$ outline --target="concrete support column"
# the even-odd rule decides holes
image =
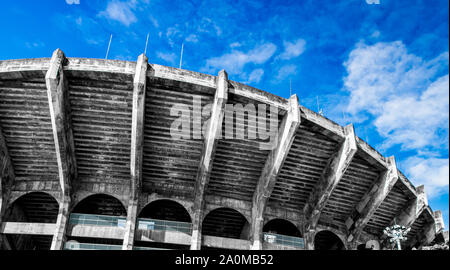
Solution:
[[[52,126],[56,158],[58,166],[60,186],[63,194],[73,194],[73,185],[77,176],[77,170],[73,137],[71,118],[71,113],[69,97],[68,82],[64,73],[64,64],[67,60],[63,52],[59,48],[53,53],[48,70],[45,77],[50,115]]]
[[[0,228],[2,228],[2,224],[6,210],[6,199],[3,193],[2,187],[2,183],[3,179],[2,180],[0,176]],[[5,238],[6,236],[0,233],[0,250],[6,249],[5,244],[7,242]]]
[[[381,174],[379,180],[365,196],[361,199],[360,203],[356,206],[356,210],[358,214],[354,220],[350,218],[347,220],[346,224],[349,230],[348,237],[348,242],[352,242],[353,246],[358,240],[360,235],[372,216],[387,196],[399,178],[396,164],[394,156],[390,156],[387,161],[387,167],[385,171]]]
[[[135,232],[136,228],[137,218],[138,200],[130,200],[127,213],[127,218],[124,237],[122,248],[122,250],[133,250],[134,244],[134,240]]]
[[[141,54],[138,58],[133,83],[132,123],[131,138],[130,169],[130,185],[130,195],[128,208],[126,225],[122,248],[124,250],[132,250],[133,248],[137,217],[137,212],[139,201],[139,195],[141,191],[142,181],[143,152],[144,140],[144,128],[145,106],[145,102],[147,83],[148,59],[145,54]]]
[[[405,226],[406,227],[410,227],[419,216],[420,214],[423,210],[428,204],[424,187],[423,185],[416,187],[417,197],[413,199],[412,198],[410,202],[409,203],[401,212],[395,219],[395,222],[399,225]],[[394,220],[390,223],[394,224]]]
[[[201,249],[202,237],[202,227],[201,222],[195,222],[193,224],[191,240],[191,244],[190,249],[193,250],[199,250]],[[201,220],[201,218],[197,219],[200,220]]]
[[[261,216],[253,217],[252,219],[254,224],[252,224],[252,233],[253,241],[251,245],[251,250],[262,250],[263,248],[263,232],[264,220],[262,216],[261,214]]]
[[[204,204],[204,198],[210,175],[217,144],[221,136],[222,128],[222,124],[225,112],[225,107],[228,97],[228,76],[225,70],[221,70],[217,76],[216,87],[216,91],[211,111],[211,116],[204,137],[204,142],[200,161],[197,173],[196,179],[193,210],[194,214],[193,221],[193,230],[191,240],[191,250],[199,250],[201,246],[201,233]]]
[[[305,250],[313,250],[315,249],[314,244],[315,231],[313,230],[311,230],[304,233]]]
[[[56,225],[56,229],[52,239],[51,250],[63,250],[66,239],[66,234],[69,218],[70,197],[65,195],[60,203],[58,215]]]
[[[278,130],[276,145],[269,153],[259,179],[258,184],[252,198],[252,209],[251,230],[250,237],[251,235],[252,244],[251,249],[256,250],[262,250],[263,234],[263,229],[264,221],[263,216],[266,205],[275,185],[278,174],[283,166],[285,160],[289,152],[295,137],[297,129],[300,125],[301,119],[298,98],[295,94],[289,98],[289,107]]]
[[[344,128],[345,139],[339,148],[328,161],[327,165],[324,169],[316,186],[308,199],[308,201],[303,210],[306,219],[305,226],[305,231],[314,235],[315,230],[321,214],[333,192],[339,183],[345,173],[357,151],[357,144],[356,137],[353,125],[351,124]],[[312,243],[315,241],[312,238]]]
[[[5,140],[2,130],[0,126],[0,228],[2,225],[2,223],[5,217],[7,207],[11,192],[11,188],[13,184],[15,178],[14,171]],[[11,249],[5,235],[0,234],[0,248]]]
[[[443,218],[442,213],[440,210],[438,210],[433,212],[436,225],[436,233],[438,233],[444,230],[445,227]]]

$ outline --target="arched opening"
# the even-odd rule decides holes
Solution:
[[[163,220],[174,221],[186,222],[191,223],[191,218],[187,210],[180,204],[174,201],[164,199],[162,200],[153,201],[143,208],[138,217],[141,218],[146,218]]]
[[[74,207],[70,215],[69,222],[69,227],[70,235],[67,240],[65,245],[65,249],[103,250],[111,250],[120,249],[123,241],[123,235],[116,230],[112,230],[107,227],[125,228],[127,214],[126,209],[122,203],[116,198],[110,195],[102,194],[94,194],[85,198]],[[107,237],[104,237],[105,234],[111,234]]]
[[[10,206],[5,214],[5,222],[26,223],[56,223],[57,217],[58,217],[59,205],[56,199],[47,193],[41,192],[31,192],[20,197]],[[52,235],[38,235],[16,234],[7,234],[6,238],[11,248],[15,250],[49,250],[51,246]]]
[[[274,219],[265,224],[263,228],[263,232],[271,233],[289,236],[298,237],[302,237],[301,233],[297,227],[291,222],[283,219]]]
[[[264,238],[264,242],[272,244],[295,247],[296,248],[304,248],[304,243],[301,233],[297,227],[291,222],[283,219],[273,219],[265,224],[263,228]]]
[[[117,216],[126,216],[126,210],[122,203],[116,198],[110,195],[102,194],[95,194],[87,197],[81,201],[76,205],[72,211],[72,213],[78,213],[98,215]]]
[[[137,232],[135,239],[135,249],[189,249],[192,231],[192,226],[190,214],[183,205],[175,201],[166,199],[162,199],[151,202],[143,208],[138,216]]]
[[[367,249],[365,244],[360,244],[357,246],[357,250],[369,250]]]
[[[249,224],[246,218],[242,214],[237,211],[233,209],[227,208],[219,208],[210,212],[204,219],[202,225],[202,235],[230,238],[248,240],[249,238]]]
[[[345,247],[343,243],[337,235],[330,231],[324,230],[319,232],[315,235],[314,243],[315,249],[316,250],[345,250]]]

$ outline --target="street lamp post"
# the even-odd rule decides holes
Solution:
[[[394,225],[390,227],[386,227],[384,230],[384,234],[386,234],[389,238],[390,236],[390,241],[391,243],[396,242],[398,251],[399,250],[401,250],[401,241],[406,241],[407,239],[406,235],[407,235],[411,228],[407,228],[404,226],[396,225]]]

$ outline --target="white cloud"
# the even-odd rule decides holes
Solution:
[[[151,15],[150,14],[149,18],[155,28],[158,28],[159,26],[158,20],[157,20]]]
[[[209,33],[213,33],[218,36],[221,36],[222,32],[222,29],[213,21],[209,18],[205,17],[203,17],[197,27],[197,31],[200,32]]]
[[[72,4],[76,4],[76,5],[80,4],[80,0],[65,0],[67,4],[72,5]]]
[[[252,71],[249,76],[248,81],[249,82],[259,83],[264,73],[264,70],[262,69],[256,69]]]
[[[45,43],[38,41],[36,42],[25,42],[25,46],[29,49],[41,47],[44,47],[45,45]]]
[[[296,74],[297,70],[297,68],[296,66],[292,64],[288,64],[283,66],[279,69],[277,74],[275,77],[276,80],[282,80],[288,77],[288,76]]]
[[[176,60],[176,55],[173,53],[169,53],[157,52],[157,57],[173,65],[175,64]]]
[[[272,57],[276,50],[276,46],[271,43],[267,43],[260,45],[247,52],[237,51],[239,50],[234,50],[230,53],[225,54],[221,56],[211,58],[206,61],[206,66],[202,68],[202,72],[210,72],[212,73],[220,69],[225,69],[228,73],[233,74],[237,74],[242,73],[244,66],[250,63],[257,64],[263,64]]]
[[[344,88],[350,92],[350,100],[346,110],[352,115],[353,122],[361,122],[371,116],[379,134],[386,138],[381,147],[386,148],[399,144],[405,149],[416,149],[433,146],[442,142],[438,133],[443,129],[447,129],[448,135],[448,112],[449,102],[448,89],[449,81],[448,74],[439,78],[435,78],[438,71],[448,65],[448,53],[445,53],[430,61],[426,61],[415,55],[409,54],[402,42],[380,43],[370,46],[360,42],[350,54],[349,59],[344,64],[349,74],[344,78]]]
[[[449,97],[449,82],[448,67],[449,54],[446,52],[431,60],[427,61],[409,52],[401,41],[388,43],[377,43],[370,46],[360,42],[350,54],[349,58],[344,64],[348,74],[344,79],[344,87],[350,94],[350,99],[346,109],[351,114],[353,122],[362,122],[368,119],[373,122],[378,133],[384,138],[380,147],[385,150],[395,145],[400,145],[402,149],[415,151],[416,155],[400,162],[403,166],[408,177],[416,185],[424,184],[429,198],[435,197],[448,192],[449,180],[449,160],[446,154],[442,155],[442,150],[448,149]]]
[[[305,49],[306,41],[302,39],[298,39],[297,41],[291,42],[284,41],[283,43],[285,49],[283,53],[277,57],[284,60],[288,60],[297,57],[303,53]]]
[[[190,34],[185,40],[188,42],[196,43],[198,42],[198,38],[197,35],[193,34]]]
[[[424,183],[428,198],[433,198],[448,192],[449,184],[449,159],[429,158],[428,159],[416,157],[411,157],[405,161],[405,165],[407,169],[408,173],[408,178],[416,185],[423,185]]]
[[[401,144],[408,149],[419,149],[428,145],[434,145],[437,147],[442,143],[436,133],[440,128],[448,125],[449,116],[448,112],[449,108],[449,76],[446,75],[434,81],[420,96],[411,95],[395,96],[391,98],[384,104],[382,113],[378,115],[375,122],[378,132],[386,138],[383,144],[383,148],[388,148],[393,145],[397,144]]]
[[[240,47],[242,45],[238,42],[234,42],[229,45],[231,49],[232,48]]]
[[[181,40],[182,32],[178,29],[179,25],[177,23],[175,26],[167,28],[166,32],[166,36],[167,40],[171,47],[172,47],[175,45],[175,41],[178,40],[180,40],[180,45],[178,46],[181,46]]]
[[[82,18],[83,17],[78,17],[75,21],[77,25],[81,26],[83,21]]]
[[[121,2],[119,1],[114,0],[109,2],[105,10],[99,13],[99,15],[107,18],[111,20],[115,20],[127,26],[135,22],[137,22],[137,19],[135,15],[132,10],[133,9],[134,9],[136,5],[136,1]]]

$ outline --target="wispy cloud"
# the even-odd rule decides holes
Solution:
[[[264,44],[256,46],[251,50],[244,52],[236,50],[218,57],[214,57],[207,60],[205,65],[202,69],[203,72],[209,72],[213,73],[220,69],[225,69],[228,73],[233,74],[238,74],[242,72],[245,65],[250,63],[257,64],[262,64],[269,60],[274,54],[277,48],[273,43],[264,43]]]
[[[186,37],[185,41],[195,43],[199,42],[198,41],[198,36],[194,34],[191,34],[187,37]]]
[[[445,53],[430,61],[425,61],[413,54],[409,54],[403,43],[398,41],[390,43],[378,43],[371,46],[361,43],[351,52],[348,60],[345,64],[348,74],[344,79],[344,88],[350,92],[350,100],[346,110],[352,115],[355,122],[369,118],[374,120],[378,133],[385,138],[382,147],[388,148],[399,143],[405,149],[418,149],[441,142],[439,134],[442,129],[446,130],[448,135],[448,118],[449,99],[448,90],[449,80],[448,75],[436,78],[437,73],[448,65],[448,53]]]
[[[25,42],[25,46],[29,49],[41,47],[44,47],[45,45],[45,43],[38,41],[36,42]]]
[[[264,74],[264,70],[262,69],[255,69],[249,74],[248,81],[249,82],[259,83],[262,78],[263,74]]]
[[[379,148],[384,151],[398,144],[402,150],[410,150],[415,151],[416,155],[399,162],[402,166],[411,181],[417,185],[424,184],[429,197],[436,197],[448,192],[449,178],[449,160],[446,153],[442,154],[442,150],[448,149],[449,95],[448,52],[443,53],[431,60],[426,61],[416,55],[410,53],[401,41],[386,43],[378,43],[371,45],[360,43],[353,49],[344,65],[348,73],[344,80],[344,89],[350,93],[349,102],[346,109],[351,115],[354,122],[361,122],[368,121],[372,122],[382,139],[379,143]]]
[[[291,75],[293,75],[297,73],[297,69],[296,65],[290,64],[289,64],[282,66],[278,71],[276,77],[275,75],[275,79],[278,81],[279,81],[284,79]]]
[[[161,52],[157,52],[157,57],[163,60],[172,65],[175,65],[177,56],[173,53]]]
[[[238,42],[234,42],[230,44],[229,47],[232,48],[240,47],[242,45]]]
[[[284,51],[277,58],[284,60],[288,60],[297,57],[303,53],[305,51],[306,41],[302,39],[299,39],[293,42],[283,41],[284,47]]]
[[[203,17],[200,22],[197,28],[197,31],[200,32],[209,33],[213,33],[217,35],[217,36],[221,36],[222,32],[222,30],[214,21],[209,18],[205,17]]]
[[[429,198],[433,198],[448,192],[449,184],[449,159],[441,158],[429,158],[411,157],[405,161],[405,165],[407,169],[407,173],[409,178],[415,185],[420,185],[424,184],[426,189],[427,194]]]
[[[72,35],[74,39],[83,39],[87,44],[93,45],[104,44],[109,37],[107,33],[105,33],[98,21],[88,16],[84,15],[80,15],[76,17],[72,15],[59,15],[54,18],[55,21],[60,28],[63,29]]]
[[[65,0],[66,3],[70,5],[75,4],[76,5],[80,4],[80,0]]]
[[[121,2],[119,1],[114,0],[109,2],[108,2],[107,6],[105,10],[100,12],[99,15],[100,16],[108,18],[108,19],[117,21],[125,25],[126,26],[128,26],[133,23],[137,22],[137,18],[132,10],[134,9],[136,5],[136,1]]]

